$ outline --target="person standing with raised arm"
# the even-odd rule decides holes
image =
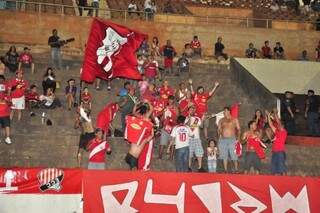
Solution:
[[[196,112],[197,116],[201,118],[203,122],[203,127],[205,139],[208,140],[208,133],[209,123],[209,119],[207,119],[208,115],[208,100],[213,96],[220,84],[217,82],[214,83],[214,87],[208,92],[205,92],[204,88],[203,86],[199,86],[197,89],[196,93],[193,88],[193,83],[192,79],[189,79],[190,88],[192,93],[194,103],[196,108]]]

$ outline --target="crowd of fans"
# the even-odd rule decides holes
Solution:
[[[119,100],[104,107],[97,116],[95,126],[91,115],[92,105],[92,97],[87,87],[82,89],[79,103],[76,97],[79,90],[76,85],[76,80],[71,78],[66,82],[65,93],[66,107],[69,111],[76,106],[77,114],[74,127],[81,129],[78,157],[78,163],[80,167],[84,149],[90,151],[88,169],[105,169],[105,153],[111,154],[111,147],[106,141],[107,137],[114,136],[124,136],[131,145],[125,160],[131,169],[146,170],[150,167],[150,162],[146,162],[145,146],[153,146],[154,139],[159,138],[158,149],[158,158],[163,159],[166,152],[169,159],[175,160],[176,171],[187,172],[192,171],[194,159],[197,163],[196,167],[198,172],[216,172],[219,158],[223,163],[223,171],[239,173],[238,158],[242,155],[241,144],[246,144],[243,169],[246,174],[252,171],[257,175],[261,170],[261,162],[266,158],[265,151],[267,143],[272,143],[271,174],[285,174],[285,144],[287,133],[294,134],[295,128],[294,115],[296,111],[292,92],[286,92],[280,112],[274,109],[270,112],[257,110],[253,118],[248,124],[248,130],[241,131],[238,118],[234,113],[235,108],[226,106],[221,113],[213,113],[208,111],[208,102],[220,85],[216,81],[208,91],[200,84],[195,90],[192,79],[180,83],[178,88],[172,88],[166,77],[170,75],[179,75],[190,71],[190,58],[202,58],[202,46],[197,35],[185,46],[185,50],[174,66],[174,59],[178,54],[169,39],[164,46],[160,46],[158,37],[153,37],[151,43],[144,41],[137,53],[137,68],[142,75],[142,81],[127,81],[118,94]],[[5,142],[11,145],[10,132],[10,122],[17,113],[17,121],[21,120],[23,111],[27,108],[31,116],[35,116],[34,108],[53,109],[62,107],[61,101],[55,94],[57,88],[61,87],[60,82],[56,80],[54,69],[59,70],[63,68],[60,52],[60,47],[64,45],[59,38],[57,30],[53,30],[53,34],[48,40],[51,50],[52,67],[47,68],[42,80],[42,94],[39,94],[38,86],[34,84],[29,86],[29,82],[24,79],[24,70],[30,70],[30,76],[36,72],[31,51],[27,46],[20,55],[13,45],[1,60],[0,69],[0,123],[5,130]],[[306,103],[305,114],[311,136],[319,136],[318,115],[319,103],[313,91],[309,89]],[[285,59],[284,50],[279,41],[272,50],[267,40],[261,50],[261,57],[268,58]],[[214,47],[214,57],[219,61],[228,59],[228,55],[224,51],[225,47],[222,42],[222,37],[218,37]],[[216,117],[217,136],[209,135],[209,120]],[[251,58],[258,58],[258,52],[251,43],[245,55]],[[112,126],[112,122],[119,111],[121,126],[118,130]],[[144,131],[133,130],[129,124],[137,124],[137,120]],[[15,74],[14,78],[6,80],[8,73]],[[134,137],[140,143],[132,143],[130,137]],[[319,61],[320,41],[316,50]],[[233,161],[233,168],[228,167],[228,161]],[[100,91],[100,82],[96,87]],[[112,89],[109,81],[108,90]],[[281,113],[282,121],[278,118]]]

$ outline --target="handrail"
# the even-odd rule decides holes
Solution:
[[[249,17],[245,18],[240,17],[218,16],[203,16],[180,14],[169,14],[157,13],[154,15],[162,15],[167,16],[166,21],[169,22],[168,17],[177,16],[181,17],[185,17],[185,23],[188,23],[186,19],[191,18],[198,19],[197,23],[207,23],[205,24],[217,23],[213,21],[224,20],[223,24],[231,24],[235,21],[242,22],[245,24],[245,27],[249,28],[253,22],[262,22],[262,26],[266,26],[263,28],[272,28],[271,23],[274,21],[280,22],[287,23],[287,27],[291,23],[310,24],[314,25],[320,23],[316,21],[305,21],[295,20],[297,21],[289,20],[274,19],[254,18]],[[61,8],[61,15],[66,15],[66,9],[74,9],[75,13],[80,8],[83,10],[87,10],[93,12],[98,9],[99,13],[99,17],[107,18],[111,18],[115,14],[119,13],[125,22],[131,18],[127,15],[131,12],[127,10],[113,9],[94,8],[90,6],[84,7],[69,5],[48,3],[42,2],[34,2],[23,0],[5,0],[4,2],[9,3],[7,2],[15,3],[15,10],[26,11],[24,6],[29,5],[35,5],[38,12],[42,13],[43,8],[48,6],[57,8]],[[134,13],[141,15],[140,17],[148,21],[152,19],[152,14],[142,11],[134,11]],[[205,21],[201,21],[202,18]]]

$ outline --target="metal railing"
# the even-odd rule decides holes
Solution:
[[[159,13],[155,14],[142,11],[134,11],[96,8],[91,6],[89,7],[84,7],[69,5],[56,4],[39,2],[35,2],[23,0],[0,0],[0,9],[5,9],[28,12],[46,13],[50,13],[64,16],[65,15],[82,15],[82,17],[88,17],[97,16],[108,19],[120,19],[125,21],[133,19],[139,19],[149,21],[154,20],[158,22],[189,24],[204,24],[211,25],[215,24],[234,25],[248,28],[252,27],[267,28],[272,28],[273,21],[275,21],[282,24],[282,28],[286,29],[290,29],[290,24],[300,24],[306,28],[320,23],[315,21],[298,21],[274,19],[245,18],[237,17],[206,16],[201,16],[177,14],[163,14]]]

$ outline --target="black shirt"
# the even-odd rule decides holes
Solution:
[[[60,42],[59,44],[59,38],[60,40],[59,36],[50,36],[48,40],[48,44],[52,47],[50,48],[60,48],[61,46]],[[57,42],[54,44],[49,44],[53,42]]]
[[[309,107],[308,112],[318,112],[319,106],[319,102],[316,96],[312,95],[314,96],[309,96],[307,99],[307,104],[309,104]]]
[[[296,108],[294,100],[290,98],[285,98],[282,104],[282,110],[281,110],[283,114],[290,114],[289,110],[288,112],[288,107],[290,107],[290,108],[293,114],[294,113],[295,113]]]
[[[224,47],[224,45],[222,43],[218,42],[215,44],[215,55],[218,54],[223,53]]]

